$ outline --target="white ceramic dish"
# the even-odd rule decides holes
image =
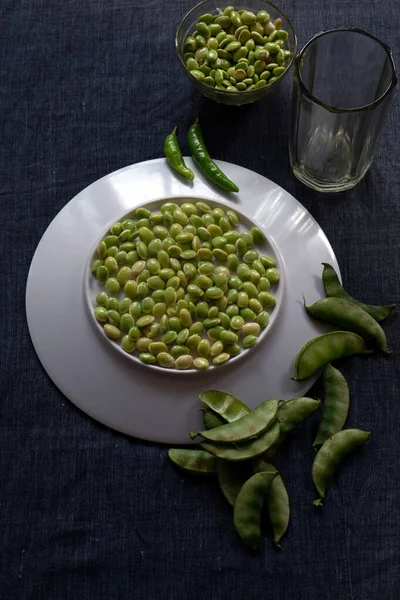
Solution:
[[[321,262],[329,262],[339,271],[332,248],[320,227],[304,207],[281,187],[260,175],[236,165],[219,161],[219,165],[240,187],[240,194],[226,194],[211,186],[198,171],[192,160],[188,158],[187,163],[196,173],[194,184],[188,184],[175,176],[163,158],[126,167],[97,181],[75,196],[58,214],[45,232],[36,250],[29,272],[26,295],[27,321],[33,344],[40,360],[50,377],[68,399],[90,416],[118,431],[144,439],[174,444],[189,443],[188,432],[201,428],[201,414],[198,393],[208,389],[217,388],[231,392],[253,407],[268,397],[284,399],[305,394],[314,381],[292,382],[294,360],[298,351],[310,338],[327,329],[309,318],[303,309],[302,292],[310,304],[324,295],[321,277],[322,271]],[[143,368],[117,352],[107,343],[99,343],[99,332],[88,318],[85,287],[87,260],[96,242],[107,227],[125,213],[144,203],[161,198],[179,198],[183,197],[199,198],[229,204],[255,221],[279,250],[285,275],[285,292],[275,324],[266,338],[232,368],[216,369],[192,374],[188,377],[174,377],[164,368],[157,371]]]
[[[166,369],[157,365],[146,364],[140,361],[137,352],[130,354],[123,350],[119,342],[114,342],[104,335],[102,325],[95,319],[93,310],[96,306],[96,296],[100,291],[105,291],[105,287],[96,280],[91,271],[92,262],[97,258],[97,245],[108,233],[113,221],[104,230],[95,245],[95,250],[91,253],[87,264],[85,281],[86,299],[90,318],[95,328],[100,331],[105,342],[109,344],[120,354],[146,369],[157,371],[166,371],[180,375],[186,375],[199,372],[194,368],[185,370]],[[271,309],[263,309],[271,315],[267,327],[259,333],[257,345],[264,340],[276,321],[282,302],[284,290],[284,265],[278,249],[268,237],[263,244],[256,245],[255,249],[261,254],[269,255],[275,259],[280,275],[279,283],[272,285],[270,291],[276,299],[276,306]],[[246,350],[242,348],[242,353],[219,366],[213,366],[211,360],[209,369],[221,369],[231,367],[256,349],[256,345]],[[241,220],[237,231],[250,231],[251,227],[259,225],[235,207],[235,211]],[[140,205],[145,207],[152,212],[159,211],[160,207],[167,199],[154,200]],[[207,199],[203,199],[213,208],[220,207],[226,210],[229,206],[224,203]],[[179,206],[185,202],[196,202],[200,199],[186,196],[182,198],[173,198]],[[118,217],[117,221],[122,221],[127,218],[134,217],[131,210]],[[121,293],[119,300],[123,297]]]

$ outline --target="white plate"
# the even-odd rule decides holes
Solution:
[[[166,370],[158,365],[149,365],[142,363],[138,357],[138,353],[128,354],[123,350],[120,344],[105,338],[102,325],[95,319],[93,310],[97,306],[96,297],[98,293],[105,290],[104,285],[99,283],[92,273],[91,268],[92,262],[98,258],[97,251],[98,244],[108,233],[112,222],[102,233],[100,237],[96,242],[94,251],[90,255],[87,265],[85,281],[87,306],[93,325],[100,330],[105,341],[126,358],[128,358],[144,368],[155,371]],[[262,342],[271,330],[278,316],[282,303],[284,287],[284,264],[280,256],[279,251],[272,240],[267,237],[262,244],[255,245],[254,249],[261,254],[268,255],[274,258],[280,274],[280,281],[276,284],[271,285],[270,293],[274,296],[276,303],[275,307],[262,309],[271,316],[267,327],[261,331],[258,337],[258,344]],[[214,366],[210,360],[210,369],[235,368],[236,363],[255,350],[255,346],[248,349],[242,349],[242,353],[219,366]],[[236,231],[248,231],[257,224],[249,219],[235,207],[236,213],[241,219]],[[164,200],[159,200],[142,205],[152,212],[158,212]],[[168,369],[169,373],[173,373],[184,376],[198,371],[194,368],[189,370]],[[195,202],[199,199],[186,196],[181,199],[175,199],[178,205],[191,201]],[[209,205],[213,208],[219,207],[227,209],[226,204],[207,199]],[[122,221],[126,218],[135,218],[132,210],[119,216],[118,221]],[[122,293],[119,298],[125,297]]]
[[[268,397],[284,399],[305,394],[314,381],[292,382],[294,360],[298,351],[310,338],[327,329],[308,318],[303,308],[302,293],[310,304],[323,295],[321,262],[329,262],[340,273],[333,251],[323,231],[304,207],[281,187],[260,175],[238,166],[218,160],[218,165],[237,183],[241,191],[237,194],[226,194],[211,186],[198,171],[192,160],[187,158],[188,165],[196,171],[195,183],[186,183],[175,176],[163,158],[126,167],[99,180],[81,192],[62,209],[45,232],[35,252],[28,276],[26,296],[27,321],[33,344],[40,360],[52,380],[69,399],[86,413],[104,424],[124,433],[147,440],[169,443],[190,443],[187,432],[200,429],[202,421],[198,394],[202,391],[215,388],[229,391],[253,407]],[[234,363],[235,368],[218,369],[177,377],[166,370],[157,372],[135,364],[127,357],[122,356],[100,338],[87,313],[85,282],[87,261],[97,240],[108,225],[136,206],[161,198],[167,199],[187,197],[209,199],[236,207],[259,226],[279,249],[285,273],[285,291],[281,308],[273,328],[264,341],[243,359]]]

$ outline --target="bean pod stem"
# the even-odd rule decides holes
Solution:
[[[188,138],[189,148],[193,158],[196,163],[206,176],[216,185],[226,191],[233,192],[238,192],[239,190],[238,186],[229,179],[219,168],[211,158],[206,148],[200,126],[197,121],[189,128]]]
[[[194,180],[194,174],[192,170],[188,168],[184,161],[179,145],[177,134],[176,136],[177,127],[175,127],[172,132],[165,138],[164,147],[164,153],[168,161],[172,168],[182,176],[190,180]]]

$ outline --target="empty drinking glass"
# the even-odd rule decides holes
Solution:
[[[295,60],[290,147],[290,160],[294,175],[305,184],[319,191],[336,192],[352,188],[362,179],[372,163],[377,140],[389,103],[391,92],[397,82],[395,66],[390,49],[376,38],[359,29],[339,29],[320,33],[310,40]]]

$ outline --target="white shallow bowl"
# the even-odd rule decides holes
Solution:
[[[260,227],[260,224],[246,216],[244,212],[208,198],[203,199],[187,197],[175,198],[165,198],[141,204],[135,207],[135,211],[129,211],[108,225],[96,243],[87,263],[85,282],[85,296],[90,320],[103,341],[115,349],[124,360],[127,358],[147,369],[181,375],[193,374],[199,372],[196,368],[186,370],[162,367],[156,364],[150,364],[144,363],[140,360],[136,351],[130,354],[123,350],[120,344],[120,340],[114,341],[107,337],[104,333],[102,324],[98,322],[94,315],[94,310],[97,306],[96,297],[99,292],[106,291],[104,285],[98,282],[91,270],[92,263],[97,257],[97,247],[100,242],[107,234],[114,223],[129,218],[135,219],[134,213],[139,207],[144,207],[153,212],[159,211],[161,205],[171,200],[180,206],[186,202],[195,203],[202,200],[208,203],[212,209],[217,208],[234,210],[239,217],[239,225],[236,229],[240,232],[249,231],[253,227]],[[221,365],[215,367],[210,360],[209,369],[220,369],[232,367],[252,353],[258,345],[263,342],[276,321],[282,303],[284,290],[284,264],[277,246],[267,235],[264,243],[253,246],[259,253],[268,255],[274,258],[280,277],[279,282],[271,286],[270,292],[276,299],[276,307],[263,309],[271,316],[266,328],[262,329],[258,337],[258,342],[253,346],[247,349],[243,348],[240,354],[231,358]],[[120,301],[125,295],[121,292],[117,297]],[[208,339],[204,334],[203,339]]]

